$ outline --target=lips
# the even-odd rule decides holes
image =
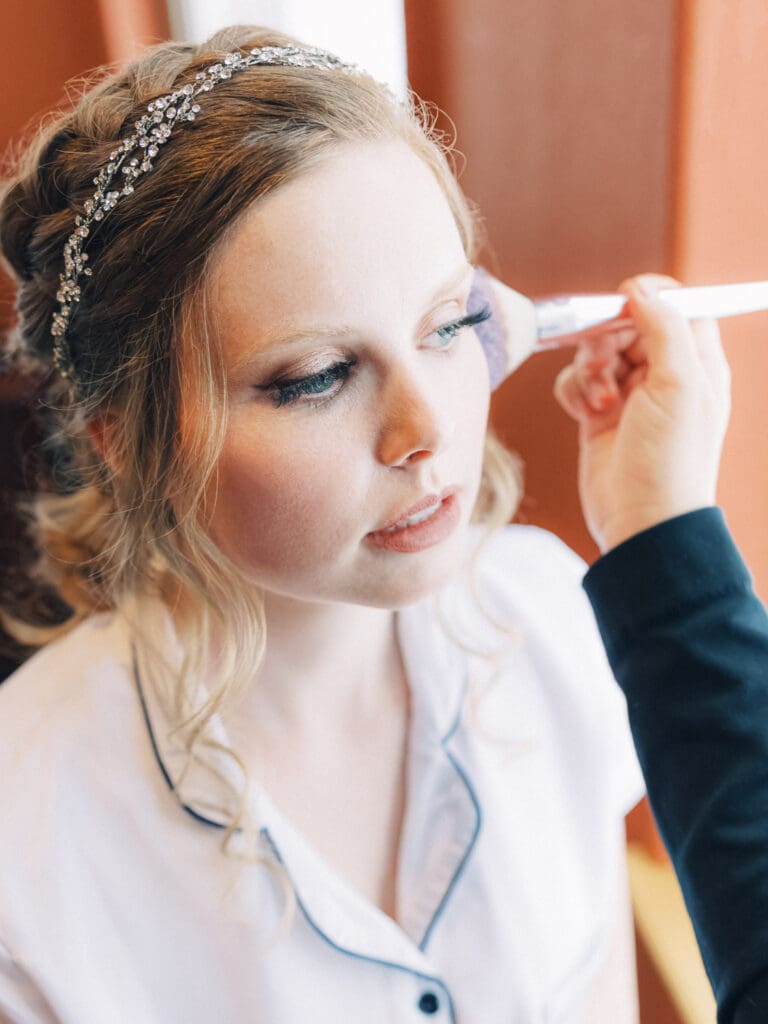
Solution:
[[[437,508],[445,499],[455,493],[459,489],[455,484],[445,488],[439,493],[433,493],[425,496],[406,510],[401,512],[373,532],[389,531],[395,528],[401,528],[406,526],[406,521],[431,507]]]

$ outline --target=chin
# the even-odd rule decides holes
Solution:
[[[393,610],[405,607],[437,593],[460,574],[466,562],[466,547],[464,543],[464,532],[462,529],[451,542],[440,546],[439,557],[428,558],[430,551],[436,554],[435,548],[415,554],[387,553],[388,565],[378,575],[375,588],[367,588],[368,594],[357,596],[356,603]]]

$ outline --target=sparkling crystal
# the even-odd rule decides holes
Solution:
[[[84,216],[75,216],[75,228],[64,247],[64,267],[57,296],[59,308],[52,318],[51,334],[64,340],[53,343],[54,358],[63,376],[75,381],[76,377],[65,338],[74,303],[80,300],[80,289],[76,282],[81,275],[90,277],[93,270],[85,265],[89,257],[83,250],[93,222],[101,221],[122,197],[133,193],[136,180],[154,167],[151,160],[159,154],[159,147],[171,137],[173,126],[179,119],[193,121],[202,108],[192,100],[199,92],[212,90],[219,81],[227,80],[236,72],[256,65],[271,64],[342,70],[351,74],[360,71],[315,48],[265,47],[252,49],[249,55],[235,51],[224,56],[223,61],[195,74],[194,84],[188,83],[176,90],[149,103],[146,111],[134,124],[132,134],[124,138],[110,154],[109,161],[93,180],[96,189],[92,198],[84,203]],[[110,190],[118,168],[123,174],[122,190]],[[135,151],[139,152],[140,158],[126,159]]]

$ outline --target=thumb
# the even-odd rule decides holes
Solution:
[[[680,287],[672,278],[648,274],[629,279],[620,288],[628,297],[629,312],[645,345],[650,372],[679,377],[685,376],[698,359],[696,342],[688,320],[678,311],[657,296],[661,288]]]

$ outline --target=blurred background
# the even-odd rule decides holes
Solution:
[[[764,0],[657,0],[641,5],[612,0],[246,0],[67,0],[4,0],[0,14],[0,142],[7,165],[27,131],[42,115],[78,93],[77,77],[101,64],[129,58],[146,44],[170,38],[202,39],[227,23],[269,24],[361,64],[402,94],[409,85],[441,109],[441,126],[456,137],[461,184],[483,214],[488,232],[482,263],[516,289],[533,296],[560,291],[611,291],[625,277],[644,270],[668,273],[691,285],[768,278],[768,6]],[[647,807],[642,805],[628,820],[643,1024],[703,1024],[716,1018],[689,926]],[[527,362],[494,396],[492,417],[499,434],[526,462],[526,493],[519,519],[555,531],[589,561],[597,555],[580,516],[576,487],[576,432],[551,397],[552,382],[568,354],[549,352]],[[754,314],[721,324],[733,374],[733,414],[723,462],[720,501],[764,599],[768,597],[768,416],[765,411],[768,370],[768,314]],[[12,507],[27,484],[35,439],[27,417],[31,394],[25,381],[0,373],[0,563],[6,588],[24,551]],[[10,282],[0,278],[0,327],[13,321],[13,297]],[[11,670],[14,652],[9,649],[1,671]]]

